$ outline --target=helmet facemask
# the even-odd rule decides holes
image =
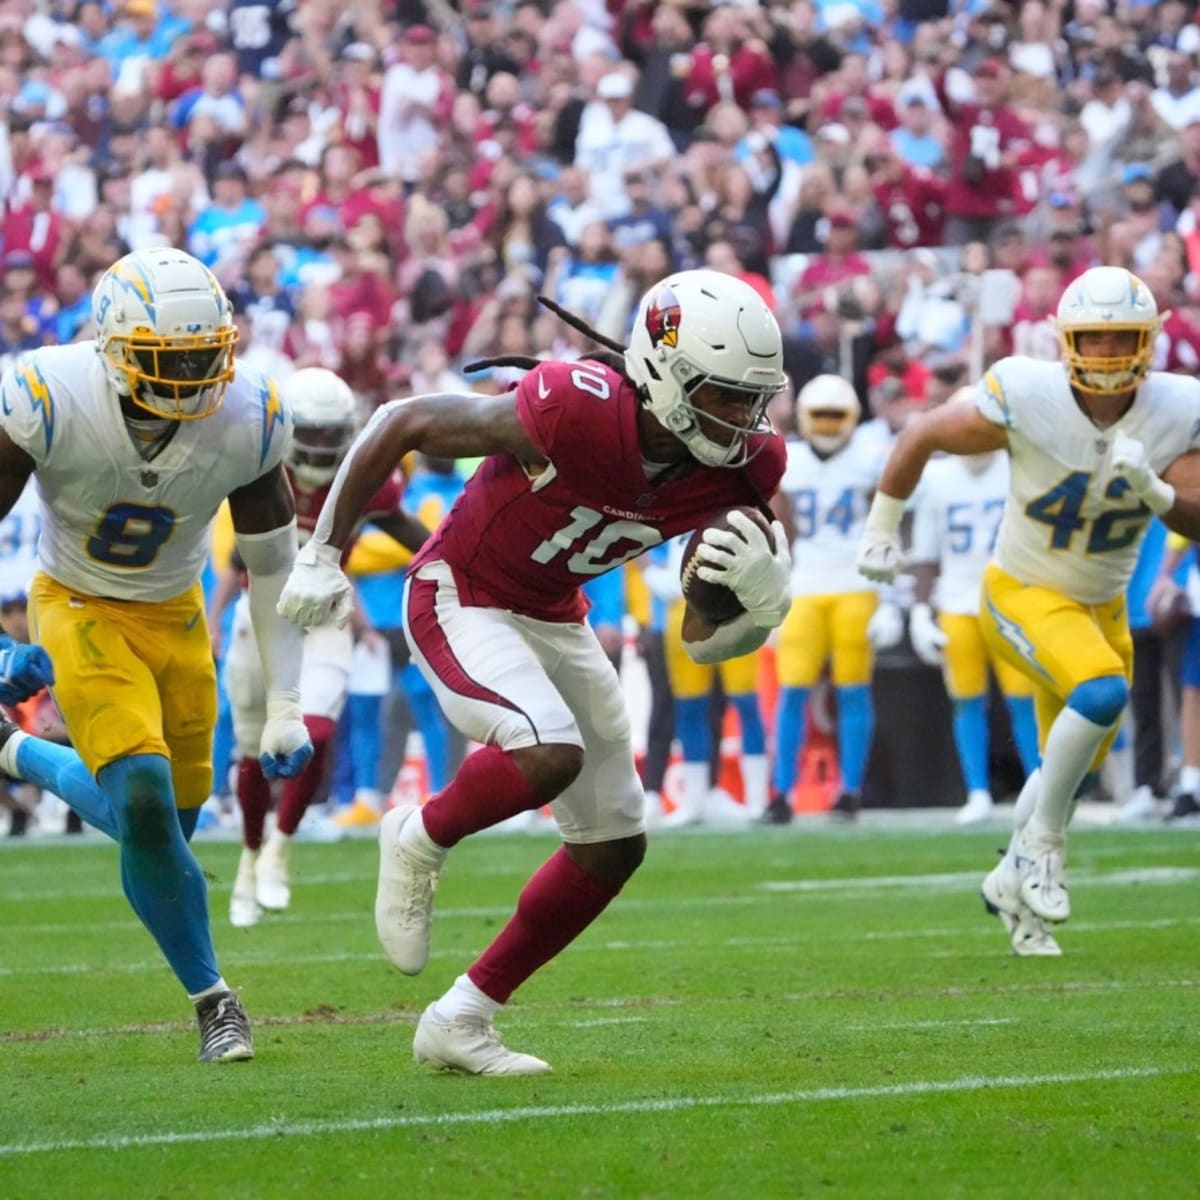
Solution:
[[[324,487],[332,482],[346,454],[355,432],[353,424],[336,425],[323,424],[319,425],[296,425],[288,453],[288,466],[297,481],[307,487]]]
[[[690,453],[705,466],[740,468],[750,461],[762,446],[752,447],[751,440],[755,435],[770,433],[772,427],[766,416],[767,405],[782,386],[756,386],[711,375],[693,374],[685,359],[677,358],[671,368],[675,375],[691,375],[686,383],[681,383],[679,401],[663,420],[664,425],[685,443]],[[706,384],[746,398],[746,418],[741,421],[730,421],[716,415],[697,402]]]
[[[1073,387],[1086,394],[1099,396],[1117,394],[1134,389],[1147,377],[1152,367],[1154,344],[1161,326],[1161,318],[1151,325],[1127,326],[1100,325],[1075,327],[1060,330],[1062,357]],[[1116,333],[1121,332],[1136,334],[1136,347],[1131,354],[1108,357],[1086,356],[1078,350],[1078,336],[1090,332]]]
[[[230,326],[210,333],[164,338],[154,334],[136,331],[128,336],[117,335],[110,338],[105,348],[105,358],[123,375],[131,402],[155,416],[173,420],[192,420],[209,416],[221,406],[227,386],[234,376],[234,348],[237,338],[236,329]]]

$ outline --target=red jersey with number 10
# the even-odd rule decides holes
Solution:
[[[589,605],[578,588],[587,581],[625,563],[652,546],[693,529],[713,515],[734,506],[756,504],[754,487],[766,498],[776,492],[787,457],[779,434],[764,434],[755,457],[742,469],[706,467],[698,463],[657,483],[647,478],[637,434],[639,401],[633,385],[620,373],[591,360],[577,363],[545,363],[528,373],[515,391],[518,416],[533,445],[550,464],[538,473],[507,454],[489,456],[475,473],[443,523],[415,557],[411,569],[441,559],[452,568],[463,606],[499,607],[547,621],[581,621]]]

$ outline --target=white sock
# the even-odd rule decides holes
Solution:
[[[503,1005],[493,1000],[480,990],[465,973],[457,978],[452,986],[435,1004],[434,1015],[438,1020],[449,1022],[464,1018],[475,1018],[490,1022]]]
[[[1066,706],[1056,717],[1048,733],[1041,768],[1042,780],[1031,825],[1036,827],[1034,834],[1061,840],[1065,835],[1075,796],[1102,743],[1113,727],[1099,725]]]
[[[1014,809],[1014,830],[1019,831],[1027,824],[1034,811],[1037,801],[1041,777],[1041,771],[1038,767],[1028,777],[1019,794]]]
[[[992,797],[990,791],[984,788],[973,789],[968,793],[966,805],[983,807],[992,805]]]
[[[435,868],[439,866],[448,853],[447,849],[434,842],[428,834],[423,821],[423,814],[418,812],[415,817],[410,817],[404,824],[400,832],[398,843],[420,861],[428,864]]]
[[[17,767],[17,751],[20,745],[29,735],[22,731],[18,730],[11,734],[0,751],[0,772],[14,779],[19,779],[20,777]]]
[[[745,806],[749,816],[758,817],[765,813],[768,800],[768,761],[766,755],[743,755],[740,765],[744,789]]]
[[[1191,766],[1185,765],[1181,768],[1179,780],[1179,789],[1181,793],[1195,795],[1200,791],[1200,766]],[[0,752],[0,769],[5,769],[3,755],[7,750],[7,745],[5,751]],[[8,745],[13,745],[19,735],[14,734]]]
[[[703,816],[704,799],[708,792],[709,766],[708,762],[683,762],[680,766],[680,797],[675,816],[676,820],[693,820]]]
[[[195,994],[188,994],[188,998],[194,1003],[198,1002],[213,995],[223,993],[231,990],[222,977],[214,985]]]

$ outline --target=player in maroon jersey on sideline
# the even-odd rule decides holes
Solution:
[[[301,711],[314,751],[304,769],[282,784],[273,832],[264,844],[264,823],[271,801],[271,785],[252,749],[258,745],[267,713],[267,700],[259,651],[252,626],[245,570],[235,550],[234,561],[214,594],[210,622],[217,629],[224,606],[237,597],[225,667],[225,685],[230,699],[235,737],[241,755],[237,769],[237,796],[243,819],[243,848],[230,898],[230,922],[239,928],[258,924],[263,909],[282,910],[290,906],[290,859],[292,839],[324,779],[337,724],[346,700],[354,654],[352,631],[330,623],[310,628],[305,634],[299,685]],[[295,420],[284,466],[294,495],[299,539],[302,544],[312,534],[336,472],[357,428],[357,405],[350,387],[334,373],[317,367],[299,370],[285,381],[280,391]],[[366,502],[359,523],[371,522],[413,552],[428,538],[428,530],[416,517],[402,510],[403,483],[399,473],[392,473]]]
[[[448,850],[465,837],[522,812],[550,804],[564,843],[526,884],[512,919],[480,957],[421,1017],[413,1044],[417,1061],[478,1074],[539,1074],[551,1068],[539,1058],[505,1049],[492,1026],[493,1017],[521,983],[574,940],[606,908],[642,861],[645,849],[644,795],[635,768],[628,715],[617,675],[586,622],[580,584],[735,506],[760,503],[776,491],[786,461],[783,441],[764,418],[766,403],[785,383],[779,327],[758,293],[740,280],[707,269],[669,275],[643,297],[623,361],[521,362],[532,368],[515,390],[500,396],[434,395],[389,403],[378,411],[350,449],[280,601],[279,612],[306,627],[347,616],[353,598],[338,561],[364,504],[410,449],[442,457],[489,455],[410,568],[402,619],[413,657],[452,723],[483,747],[467,758],[450,784],[425,805],[394,808],[382,821],[376,929],[391,961],[408,975],[420,972],[428,959],[433,886]],[[696,661],[716,662],[758,649],[790,605],[790,562],[786,538],[777,523],[769,537],[742,514],[732,514],[741,533],[708,531],[701,575],[733,587],[747,612],[718,626],[689,609],[682,626],[685,645]]]

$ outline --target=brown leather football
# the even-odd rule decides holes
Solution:
[[[740,532],[729,522],[727,511],[714,516],[694,531],[684,550],[681,565],[681,585],[683,594],[689,605],[697,614],[709,621],[719,624],[734,619],[746,610],[733,591],[724,585],[707,582],[698,575],[697,570],[705,561],[696,554],[705,533],[710,528],[727,530],[740,537]],[[740,506],[735,509],[755,521],[771,539],[770,523],[758,509],[748,506]]]

